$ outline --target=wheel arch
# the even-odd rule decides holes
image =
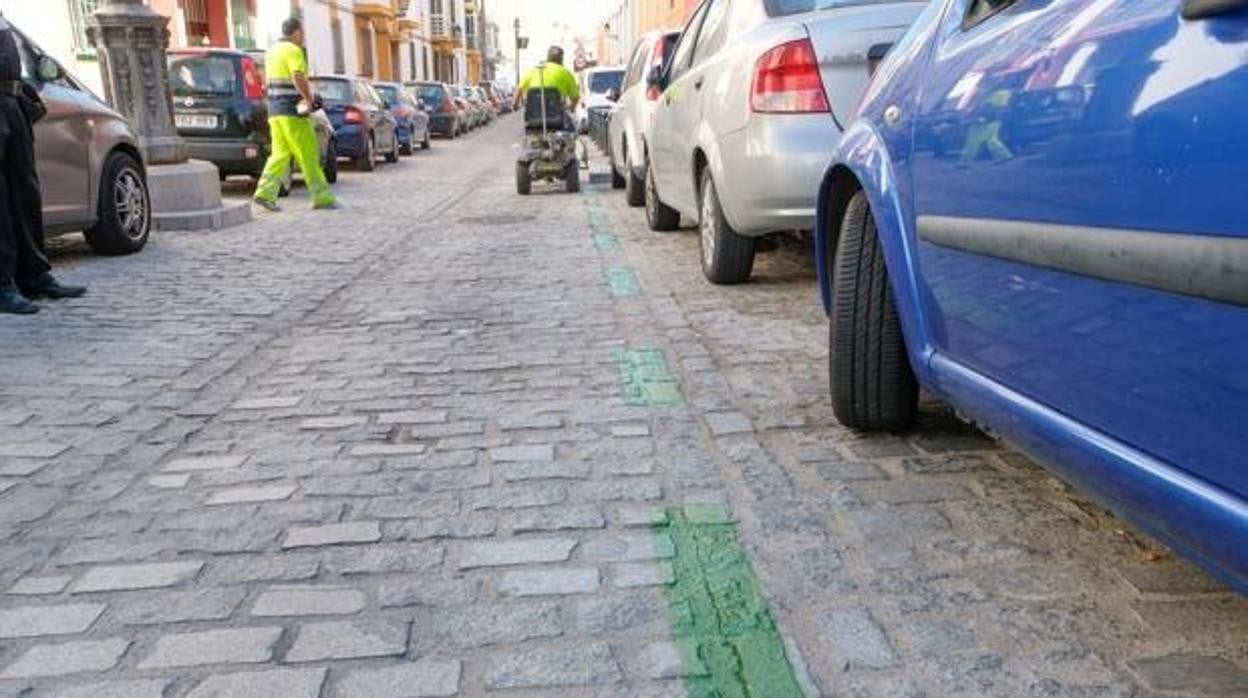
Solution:
[[[878,231],[912,366],[921,383],[930,385],[930,360],[934,350],[918,268],[915,232],[909,222],[891,157],[884,142],[869,122],[860,120],[844,133],[819,186],[815,232],[815,258],[821,297],[826,314],[832,312],[832,273],[842,220],[851,199],[859,190],[865,193]]]

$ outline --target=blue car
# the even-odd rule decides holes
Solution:
[[[1248,0],[935,0],[883,61],[820,186],[816,247],[821,289],[829,317],[833,408],[840,422],[857,429],[902,429],[912,422],[922,387],[1236,588],[1248,594],[1248,129]]]
[[[372,87],[383,100],[385,106],[395,120],[402,155],[412,155],[418,144],[421,149],[430,148],[429,117],[423,105],[401,83],[383,82],[373,82]]]
[[[370,172],[375,170],[378,154],[383,155],[387,163],[398,162],[401,150],[396,120],[372,86],[361,78],[342,76],[314,76],[309,79],[313,89],[321,98],[324,105],[323,109],[334,129],[338,155],[351,159],[358,170]]]

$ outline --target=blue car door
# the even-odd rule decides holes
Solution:
[[[916,117],[912,158],[919,266],[930,331],[938,354],[1136,450],[1244,498],[1248,492],[1248,200],[1248,9],[1200,0],[953,0],[943,21]]]

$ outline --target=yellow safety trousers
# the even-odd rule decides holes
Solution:
[[[335,198],[325,177],[320,160],[319,146],[311,119],[297,116],[272,116],[268,119],[271,137],[271,151],[254,195],[257,200],[276,202],[282,179],[290,167],[292,159],[298,164],[315,206],[319,207],[335,204]]]

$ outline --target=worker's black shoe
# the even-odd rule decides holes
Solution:
[[[18,289],[14,283],[10,281],[0,281],[0,313],[9,314],[28,315],[38,313],[39,307],[26,298]]]
[[[50,273],[41,274],[32,284],[24,284],[21,290],[27,296],[31,298],[44,298],[55,300],[83,297],[87,291],[86,287],[63,285]]]

